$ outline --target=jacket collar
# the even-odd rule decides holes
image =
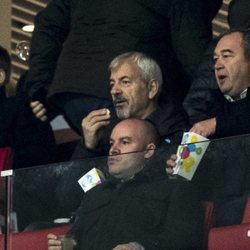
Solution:
[[[107,176],[107,182],[104,184],[107,186],[119,186],[127,183],[134,182],[153,182],[168,178],[166,173],[165,171],[165,167],[162,163],[162,166],[158,161],[156,165],[156,157],[151,157],[150,159],[146,159],[144,168],[138,173],[134,176],[127,180],[119,179],[116,178],[110,175]]]
[[[230,102],[235,102],[239,100],[241,100],[247,97],[248,88],[247,88],[243,91],[242,91],[239,97],[235,99],[228,95],[224,95],[225,98]]]

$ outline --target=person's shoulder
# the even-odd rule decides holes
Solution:
[[[150,115],[147,119],[155,125],[161,137],[165,137],[167,135],[171,135],[177,133],[179,133],[179,131],[184,131],[188,129],[189,127],[189,120],[187,114],[184,109],[182,105],[178,103],[167,101],[166,102],[160,103],[156,110]]]

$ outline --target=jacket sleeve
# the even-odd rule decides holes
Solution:
[[[174,0],[172,5],[169,11],[170,27],[171,32],[170,36],[172,40],[172,45],[176,55],[179,61],[183,66],[184,70],[188,75],[193,77],[197,67],[204,52],[212,38],[211,28],[203,14],[204,8],[200,0]]]
[[[72,2],[75,0],[52,0],[45,9],[38,13],[35,19],[35,29],[31,41],[31,47],[29,63],[30,69],[26,81],[26,88],[30,98],[35,99],[40,99],[46,97],[46,92],[47,86],[51,84],[57,63],[58,58],[62,49],[63,44],[68,34],[70,26],[71,18],[71,12],[70,8],[72,7],[70,1]]]
[[[202,120],[208,119],[213,116],[212,112],[215,108],[215,98],[214,93],[218,88],[215,77],[214,71],[213,52],[215,45],[215,40],[209,47],[203,57],[202,61],[199,66],[196,74],[195,78],[192,83],[186,97],[183,102],[183,106],[188,114],[191,124],[193,124]]]
[[[147,249],[155,250],[178,249],[200,249],[202,244],[203,228],[203,213],[202,208],[195,189],[189,182],[185,181],[181,182],[176,186],[172,186],[173,190],[170,199],[166,201],[168,207],[163,226],[164,230],[156,236],[150,236],[146,238],[142,239],[138,239],[137,243],[139,243]]]

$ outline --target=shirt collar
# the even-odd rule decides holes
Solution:
[[[245,98],[246,98],[247,94],[247,90],[249,89],[246,89],[243,91],[242,92],[239,97],[240,98],[235,99],[228,95],[224,95],[225,98],[230,102],[235,102],[239,100],[241,100]]]

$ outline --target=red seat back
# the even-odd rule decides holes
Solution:
[[[9,147],[2,147],[4,148],[0,148],[0,171],[2,171],[7,170],[12,168],[12,149]],[[5,187],[4,189],[5,184],[4,180],[1,176],[0,179],[0,201],[3,201],[5,196]]]
[[[250,223],[246,223],[244,224],[236,225],[221,227],[216,228],[212,228],[209,233],[208,242],[208,250],[245,250],[250,249]]]
[[[6,170],[11,168],[12,164],[12,151],[10,147],[2,147],[4,148],[0,148],[0,171]]]
[[[211,201],[203,201],[202,203],[204,211],[204,249],[208,248],[207,247],[208,237],[209,230],[213,227],[214,223],[214,203]]]
[[[215,228],[212,228],[209,233],[208,242],[208,249],[211,250],[237,250],[250,249],[250,197],[248,197],[245,207],[243,216],[241,224],[237,225],[228,226]]]

